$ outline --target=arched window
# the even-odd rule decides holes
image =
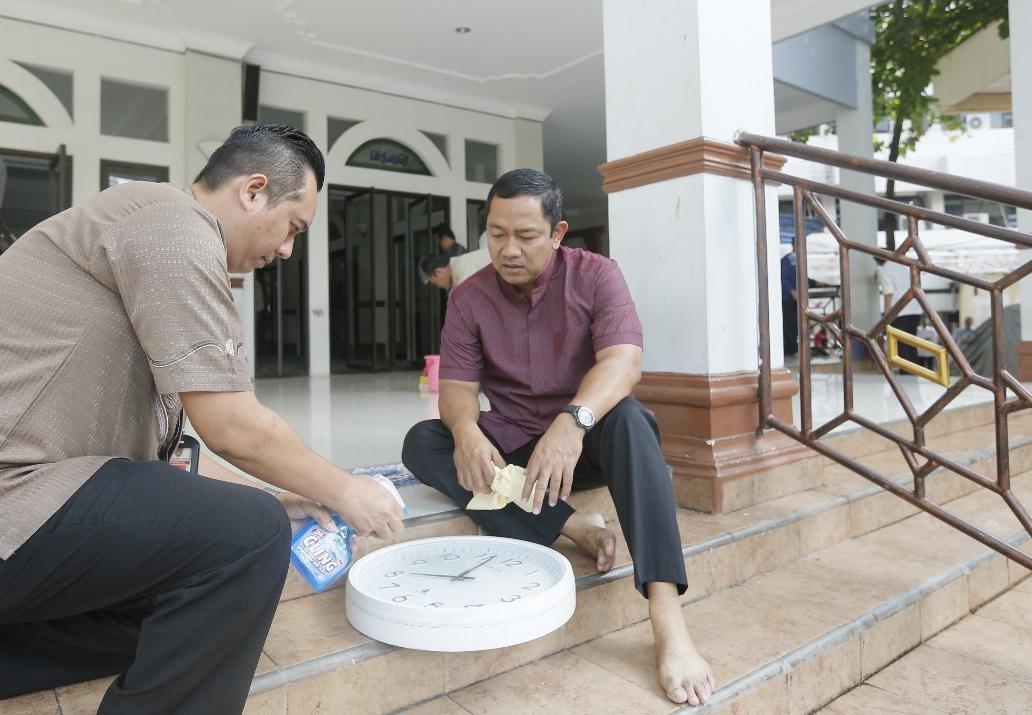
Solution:
[[[38,126],[45,126],[44,123],[32,108],[18,95],[5,86],[0,84],[0,121],[17,123]]]
[[[347,166],[376,169],[431,176],[431,172],[418,154],[408,147],[396,141],[388,139],[376,139],[366,142],[356,149],[347,160]]]

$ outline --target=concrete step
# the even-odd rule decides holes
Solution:
[[[774,571],[692,602],[683,609],[695,642],[712,664],[721,687],[707,706],[676,709],[667,702],[656,682],[650,623],[641,622],[448,694],[424,712],[450,712],[444,707],[454,705],[470,713],[569,712],[588,713],[726,713],[772,715],[812,712],[992,599],[1028,578],[1028,572],[923,513],[800,559]],[[1005,506],[991,494],[979,493],[958,499],[950,506],[965,516],[977,515],[997,535],[1009,534],[1031,554],[1032,543]],[[987,637],[1005,641],[1006,625],[994,624],[996,629],[967,630],[966,641]],[[1020,651],[1032,645],[1024,636],[1010,659],[1032,664]],[[1025,473],[1019,488],[1026,500],[1032,495],[1032,473]]]
[[[563,540],[556,546],[572,561],[578,580],[578,609],[572,620],[556,633],[528,644],[484,653],[448,654],[400,650],[368,639],[351,629],[343,617],[345,592],[338,589],[315,595],[292,573],[257,672],[247,712],[287,712],[291,713],[388,711],[459,690],[544,657],[565,652],[592,641],[641,623],[647,616],[646,603],[632,587],[630,560],[621,538],[616,568],[607,574],[595,574],[592,562]],[[678,518],[690,584],[686,604],[743,588],[772,570],[784,568],[912,516],[916,509],[829,461],[821,468],[825,484],[730,514],[705,514],[679,509]],[[993,466],[991,425],[971,426],[982,419],[972,409],[956,434],[942,435],[932,442],[975,470],[990,472]],[[97,681],[38,695],[55,707],[35,705],[29,710],[17,710],[18,700],[0,703],[0,712],[94,712],[108,681]],[[897,449],[876,451],[882,444],[865,434],[836,436],[850,452],[864,456],[864,461],[905,483],[911,480]],[[458,511],[410,519],[403,539],[476,532],[472,523]],[[1011,460],[1016,469],[1032,468],[1032,416],[1012,419]],[[928,478],[928,492],[944,504],[970,493],[974,485],[951,474],[935,474]],[[604,489],[574,494],[575,506],[613,515],[612,505]],[[367,552],[387,544],[370,539],[361,548]],[[999,564],[992,567],[999,584]]]
[[[824,715],[866,715],[870,713],[966,713],[989,712],[1005,715],[1027,715],[1032,709],[1032,579],[1027,579],[1006,592],[869,678],[861,685],[837,699],[820,711]]]

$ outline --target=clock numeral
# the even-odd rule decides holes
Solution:
[[[430,592],[430,589],[417,589],[417,591],[418,593],[427,594]]]
[[[386,578],[393,578],[403,574],[405,572],[403,571],[392,571],[384,574],[385,579]]]
[[[504,566],[510,567],[522,565],[522,561],[510,558],[505,560],[502,564]]]
[[[532,590],[538,588],[541,584],[537,582],[530,582],[530,583],[522,587],[523,589],[528,590]]]
[[[397,596],[393,597],[392,601],[399,603],[407,601],[409,597],[408,595],[404,595],[400,596]]]
[[[413,561],[411,565],[422,565],[427,563],[426,560],[419,559],[414,561]]]
[[[400,584],[396,583],[393,583],[387,586],[383,586],[379,587],[380,589],[381,590],[400,587]]]
[[[486,604],[466,604],[468,605],[464,606],[465,608],[482,607]]]
[[[429,607],[440,608],[444,606],[444,604],[439,602],[434,602],[425,607]]]
[[[456,560],[460,558],[460,556],[456,554],[446,554],[441,557],[443,559],[441,560],[449,561]]]
[[[505,597],[504,597],[500,600],[503,602],[512,602],[521,598],[521,596],[517,594],[513,594],[513,595]]]
[[[537,570],[534,570],[525,575],[532,575],[538,572]]]

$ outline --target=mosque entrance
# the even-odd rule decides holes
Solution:
[[[47,218],[71,206],[71,161],[63,144],[55,154],[46,154],[0,149],[0,254],[25,232]]]
[[[423,365],[423,355],[438,353],[445,295],[440,289],[422,282],[418,266],[420,258],[439,251],[432,237],[432,227],[449,221],[449,201],[447,197],[402,193],[369,188],[329,186],[329,205],[330,357],[332,373],[415,369]]]

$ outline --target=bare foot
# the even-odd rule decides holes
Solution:
[[[581,549],[590,555],[596,557],[596,566],[599,572],[609,571],[614,566],[616,539],[615,534],[609,529],[605,527],[605,523],[601,514],[594,513],[585,515],[575,512],[566,522],[560,533],[566,536],[576,543]]]
[[[672,702],[680,704],[699,705],[707,702],[715,690],[715,680],[710,666],[697,651],[685,625],[675,584],[651,582],[647,586],[649,594],[650,615],[656,646],[659,684]]]

